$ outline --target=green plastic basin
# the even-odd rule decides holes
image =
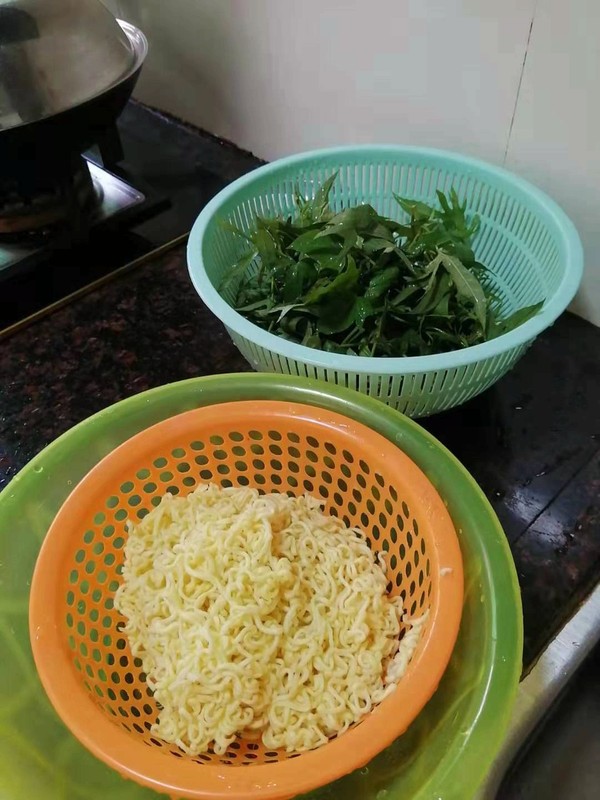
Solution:
[[[30,650],[27,620],[30,581],[38,550],[55,513],[77,482],[108,452],[138,431],[165,418],[191,408],[238,399],[270,399],[293,400],[331,409],[365,423],[396,443],[425,471],[447,504],[459,534],[465,569],[465,606],[458,640],[449,666],[435,695],[407,732],[366,767],[310,795],[316,800],[470,800],[492,764],[506,730],[521,673],[522,619],[519,590],[511,554],[495,514],[473,478],[445,448],[417,424],[381,403],[356,392],[317,381],[277,375],[237,374],[192,379],[148,391],[111,406],[71,429],[34,458],[0,494],[0,800],[150,800],[156,793],[126,781],[87,752],[67,731],[50,705],[39,683]]]

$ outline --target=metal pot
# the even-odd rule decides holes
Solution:
[[[147,41],[142,32],[131,24],[115,19],[98,0],[0,0],[0,166],[4,172],[18,169],[18,161],[62,156],[87,149],[112,125],[130,96],[147,53]]]

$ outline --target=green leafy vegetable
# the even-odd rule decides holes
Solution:
[[[236,233],[248,244],[246,250],[225,276],[221,289],[228,288],[235,298],[234,307],[255,324],[287,339],[329,352],[374,356],[413,356],[445,352],[478,344],[509,332],[538,313],[544,301],[519,309],[504,319],[497,314],[498,301],[487,286],[485,267],[476,261],[471,242],[479,227],[479,217],[467,215],[465,202],[461,203],[453,188],[448,195],[438,191],[439,207],[394,195],[407,220],[403,223],[383,217],[369,204],[351,207],[334,214],[330,207],[329,197],[337,176],[333,174],[318,188],[313,198],[305,199],[297,186],[294,196],[297,212],[294,217],[269,219],[256,216],[254,232],[244,234],[226,221],[223,225]]]

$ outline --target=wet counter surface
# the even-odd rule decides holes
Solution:
[[[516,368],[493,388],[464,406],[422,422],[460,458],[483,488],[499,516],[513,552],[522,589],[525,620],[525,670],[529,669],[544,647],[600,578],[600,330],[568,313],[540,337]],[[42,448],[73,425],[106,406],[131,395],[162,384],[201,375],[249,370],[222,326],[203,305],[192,288],[187,272],[184,245],[178,245],[0,341],[0,486],[4,486]]]

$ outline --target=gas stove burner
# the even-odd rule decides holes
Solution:
[[[165,201],[152,195],[148,196],[105,168],[84,157],[82,166],[65,173],[63,164],[62,180],[63,192],[57,191],[58,183],[45,170],[45,187],[38,181],[30,181],[27,193],[23,194],[23,172],[10,182],[5,171],[0,178],[0,285],[19,271],[26,272],[35,265],[50,258],[54,251],[66,252],[79,245],[85,247],[94,233],[103,228],[107,230],[122,226],[127,229],[133,219],[142,222],[146,215],[153,215],[163,208]],[[43,209],[46,215],[43,219],[45,226],[32,230],[30,226],[34,212]],[[27,219],[27,224],[19,231],[15,221]],[[64,184],[64,175],[69,175],[68,186]],[[43,217],[39,213],[34,221],[41,222]],[[53,224],[47,224],[51,216],[56,220]],[[32,185],[37,189],[37,194],[30,189]],[[15,193],[15,185],[21,191]]]
[[[93,179],[86,159],[79,155],[60,163],[42,164],[24,164],[22,172],[0,178],[0,236],[3,241],[14,241],[30,237],[37,238],[49,235],[59,227],[71,229],[75,232],[86,228],[102,202],[102,189],[99,183]]]

